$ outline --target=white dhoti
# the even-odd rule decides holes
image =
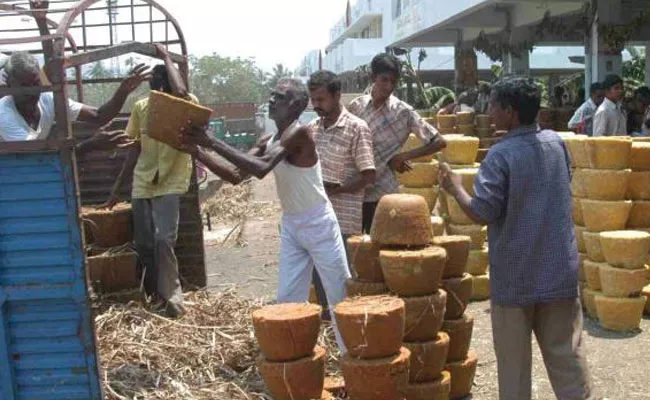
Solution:
[[[331,310],[347,296],[345,282],[350,276],[345,249],[337,219],[330,203],[326,201],[299,215],[283,214],[281,229],[281,241],[278,290],[277,299],[279,303],[299,303],[308,301],[310,284],[312,279],[313,268],[315,267],[321,279],[329,305]],[[339,348],[343,354],[346,350],[336,324],[335,315],[331,315]]]

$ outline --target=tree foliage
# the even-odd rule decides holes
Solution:
[[[197,96],[202,104],[227,103],[231,102],[254,103],[258,104],[264,102],[268,96],[268,88],[266,80],[266,74],[258,68],[253,58],[238,58],[223,57],[214,53],[209,56],[198,57],[190,56],[190,91]]]

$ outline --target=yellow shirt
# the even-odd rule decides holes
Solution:
[[[151,138],[147,134],[148,108],[148,97],[135,103],[125,132],[131,137],[140,141],[142,150],[135,167],[133,179],[132,198],[152,198],[165,195],[176,194],[184,194],[188,191],[192,172],[192,160],[189,154],[179,151],[164,143]],[[198,103],[196,96],[190,95],[193,102]]]

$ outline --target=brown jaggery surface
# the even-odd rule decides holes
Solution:
[[[357,277],[360,281],[371,282],[384,282],[383,274],[379,260],[380,244],[374,243],[369,235],[362,236],[353,236],[348,239],[346,244],[350,260],[350,266],[357,272]]]
[[[312,355],[301,359],[289,362],[271,362],[261,358],[258,361],[258,366],[267,388],[275,400],[309,400],[321,398],[324,388],[325,359],[326,351],[322,347],[316,346],[313,351]]]
[[[385,281],[391,292],[403,296],[423,296],[436,292],[440,284],[447,258],[447,253],[444,248],[436,246],[429,246],[419,250],[380,250],[380,261]]]
[[[84,229],[90,232],[90,238],[93,244],[99,247],[108,248],[122,245],[133,240],[131,203],[122,202],[115,205],[112,210],[105,209],[101,209],[94,207],[85,207],[81,208],[81,216],[84,223]]]
[[[321,306],[307,303],[286,303],[266,306],[252,313],[253,324],[255,335],[263,355],[267,360],[276,362],[296,360],[308,356],[313,353],[320,331],[321,317]]]
[[[451,377],[448,371],[442,371],[437,379],[419,383],[410,383],[408,389],[406,400],[448,400],[451,389]]]
[[[449,396],[450,399],[455,399],[462,398],[471,393],[474,379],[478,363],[478,358],[476,352],[470,349],[467,359],[458,362],[448,363],[444,369],[451,374],[451,388]]]
[[[474,319],[472,315],[466,312],[461,318],[454,320],[444,320],[441,330],[449,335],[450,341],[447,359],[448,362],[455,362],[463,360],[467,358],[471,342],[474,324]]]
[[[371,230],[372,241],[386,245],[413,246],[425,246],[432,241],[432,228],[429,208],[423,197],[417,195],[401,194],[390,194],[382,197],[377,207]]]
[[[405,342],[404,346],[408,348],[411,352],[410,365],[410,382],[412,383],[433,381],[438,378],[446,365],[450,340],[448,334],[444,332],[439,332],[435,340],[424,342]]]
[[[359,281],[358,279],[350,278],[345,283],[348,297],[367,296],[373,296],[380,295],[388,293],[388,287],[382,282],[367,282]]]
[[[455,278],[443,279],[442,284],[443,289],[447,292],[447,299],[445,319],[450,320],[461,318],[468,304],[472,294],[472,276],[466,273],[460,278]]]
[[[351,358],[374,359],[388,357],[397,353],[401,346],[404,334],[405,318],[405,308],[404,301],[396,297],[388,296],[369,296],[363,297],[349,298],[341,302],[335,307],[334,312],[340,334]]]
[[[402,298],[405,305],[405,322],[404,341],[425,341],[434,340],[443,323],[447,300],[447,293],[443,290],[437,290],[433,295],[417,297],[406,297]]]
[[[479,250],[471,250],[469,253],[466,266],[466,272],[473,276],[477,276],[486,274],[488,269],[489,263],[489,253],[487,248]]]
[[[147,132],[149,136],[166,144],[177,149],[182,147],[179,133],[182,128],[186,126],[188,120],[191,120],[195,126],[204,126],[208,124],[212,111],[211,109],[171,95],[158,91],[152,90],[149,95],[148,106],[148,120]]]
[[[387,358],[370,360],[361,360],[353,358],[348,355],[344,356],[341,361],[343,373],[346,384],[346,390],[352,400],[403,400],[406,396],[409,377],[409,364],[410,352],[407,348],[401,347],[397,354]]]
[[[444,279],[456,277],[460,277],[466,272],[466,267],[470,249],[471,239],[469,236],[461,235],[452,235],[448,236],[435,237],[432,243],[445,249],[447,253],[447,262],[443,274]]]

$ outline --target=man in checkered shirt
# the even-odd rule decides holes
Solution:
[[[435,153],[443,149],[446,144],[442,136],[438,134],[437,130],[424,121],[411,106],[395,97],[393,93],[400,78],[401,70],[399,60],[393,55],[382,53],[373,58],[371,65],[371,74],[372,84],[371,94],[362,96],[352,101],[348,106],[348,111],[366,121],[372,134],[375,162],[377,170],[377,181],[370,189],[366,190],[363,207],[363,232],[369,232],[378,202],[383,195],[397,193],[399,186],[394,173],[402,173],[411,170],[410,160],[423,156]],[[423,143],[422,147],[407,152],[399,153],[411,133],[416,134]]]
[[[362,207],[365,189],[372,186],[376,179],[371,133],[366,122],[348,112],[341,103],[341,81],[336,74],[329,71],[319,71],[312,74],[308,83],[312,105],[320,117],[311,123],[310,127],[314,133],[317,151],[320,159],[325,189],[337,217],[344,242],[352,235],[362,234]],[[313,279],[319,303],[323,306],[325,320],[329,318],[325,293],[316,270],[315,269]]]
[[[471,197],[463,188],[460,176],[452,171],[447,164],[441,164],[441,180],[443,188],[456,199],[467,215],[477,223],[488,226],[491,287],[491,314],[494,346],[497,360],[500,400],[530,400],[531,396],[532,332],[536,336],[556,398],[564,400],[593,399],[590,380],[582,337],[583,317],[578,292],[578,254],[572,218],[570,185],[571,163],[567,149],[561,138],[553,131],[541,131],[535,120],[540,108],[541,95],[533,79],[512,77],[504,79],[494,84],[490,99],[490,113],[497,130],[509,131],[488,153],[474,182],[475,197]]]

